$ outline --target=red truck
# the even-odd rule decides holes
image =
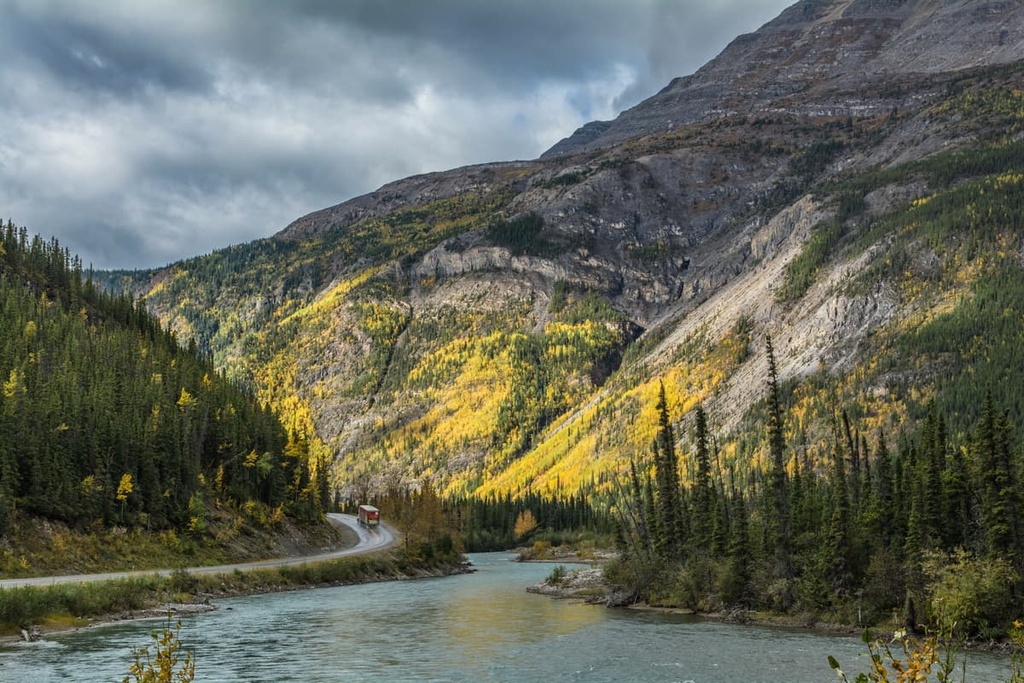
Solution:
[[[360,524],[369,527],[379,526],[380,516],[379,510],[375,507],[370,505],[359,505],[357,517]]]

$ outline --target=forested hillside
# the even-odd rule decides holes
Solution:
[[[185,348],[131,296],[100,291],[77,259],[53,241],[47,242],[10,222],[0,233],[0,380],[0,533],[6,533],[16,513],[26,513],[86,530],[115,526],[175,530],[202,536],[215,509],[228,508],[265,523],[286,514],[310,518],[321,513],[324,468],[311,465],[302,441],[290,438],[275,415],[217,372],[208,356],[197,355],[193,341]]]

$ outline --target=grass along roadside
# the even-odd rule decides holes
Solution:
[[[322,586],[341,585],[457,574],[465,571],[462,556],[455,553],[426,553],[396,551],[389,553],[349,557],[307,564],[213,574],[193,574],[183,570],[164,576],[145,576],[90,583],[75,583],[0,589],[0,637],[17,637],[23,629],[37,627],[44,632],[77,628],[94,622],[148,616],[169,603],[202,604],[212,598],[272,592]]]

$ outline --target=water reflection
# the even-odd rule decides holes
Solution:
[[[443,602],[443,619],[437,625],[437,630],[446,640],[446,647],[456,654],[456,663],[466,669],[483,661],[495,662],[508,657],[516,658],[555,639],[573,634],[604,619],[603,609],[580,609],[580,605],[555,600],[542,596],[525,594],[523,584],[499,588],[485,576],[483,581],[464,581],[451,592],[450,599]],[[483,573],[503,571],[486,562],[478,570]],[[541,566],[547,570],[540,578],[550,572],[550,567]]]

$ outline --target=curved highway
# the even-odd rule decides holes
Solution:
[[[336,525],[344,525],[355,531],[359,538],[356,545],[348,548],[319,554],[216,566],[185,568],[184,571],[195,574],[215,574],[311,563],[354,555],[373,553],[387,548],[395,543],[395,535],[389,527],[382,525],[371,529],[359,525],[356,516],[337,513],[327,513],[328,521]],[[67,583],[78,583],[113,580],[141,576],[168,575],[181,569],[159,569],[119,572],[10,579],[0,580],[0,588],[10,588],[24,586],[42,586]]]

